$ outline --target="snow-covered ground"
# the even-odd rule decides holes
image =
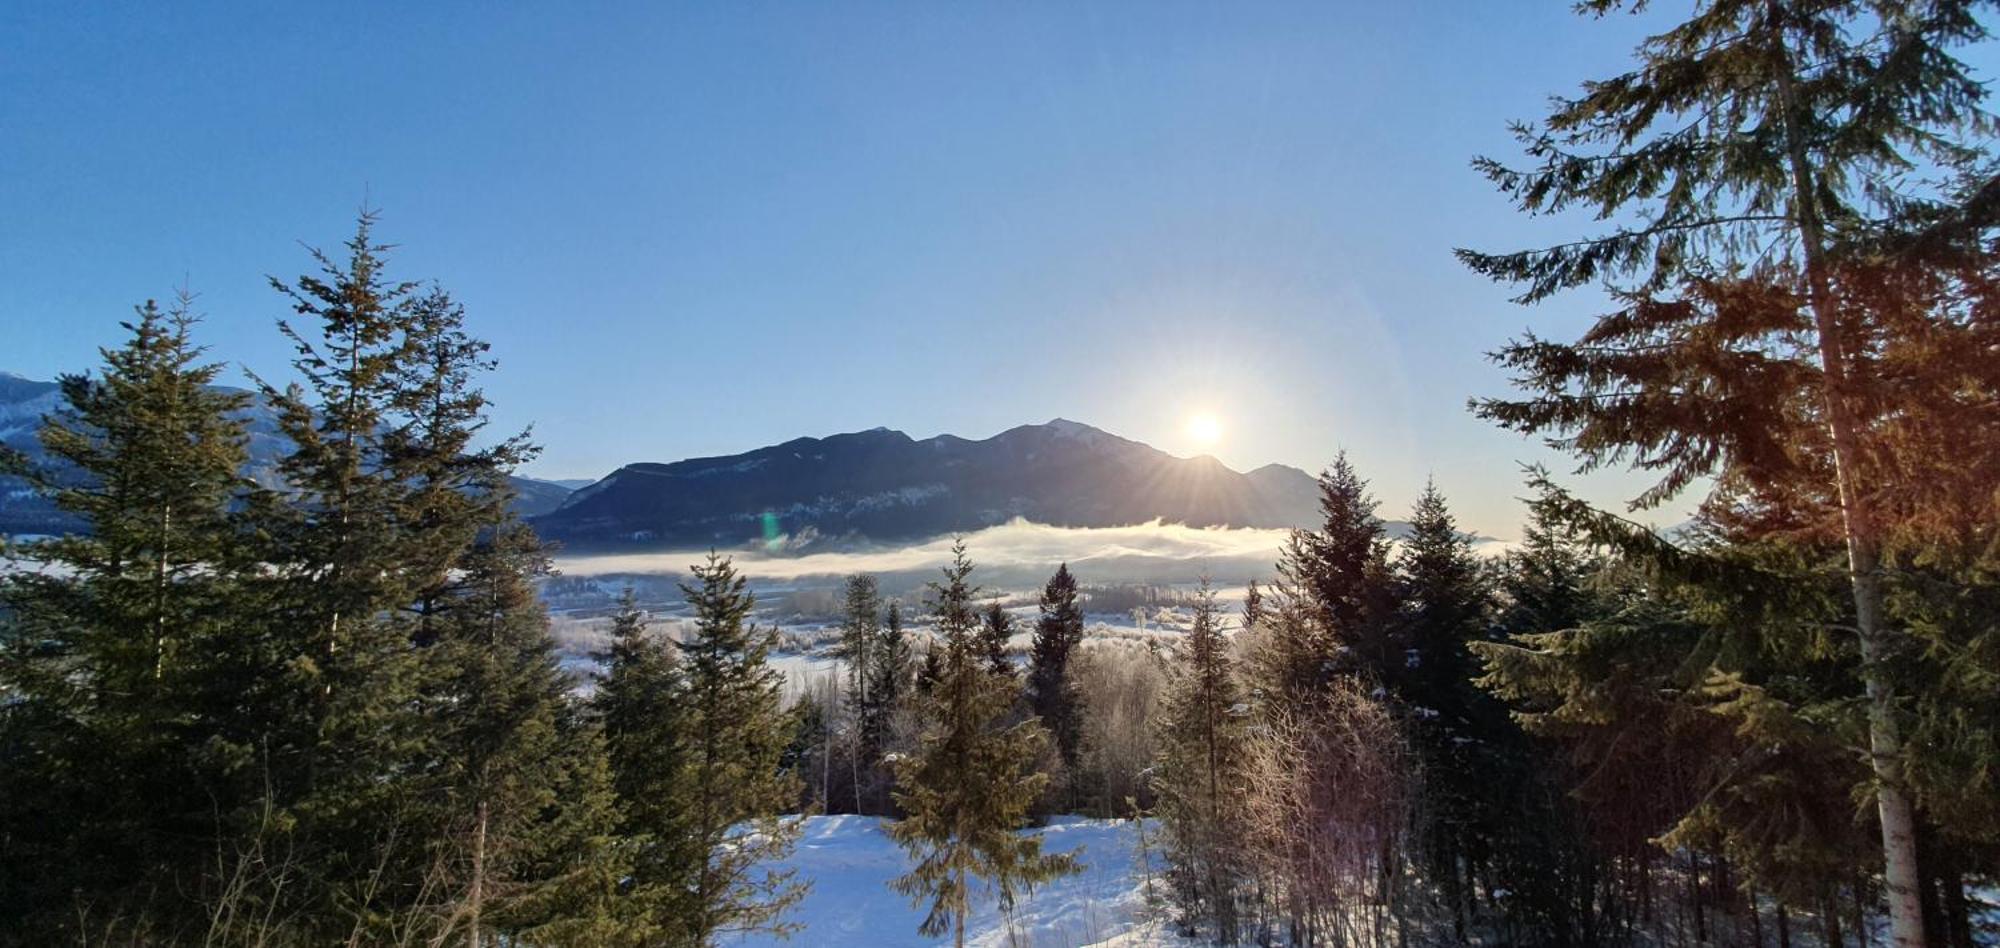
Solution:
[[[1088,945],[1148,946],[1178,944],[1164,923],[1148,917],[1145,895],[1146,877],[1137,860],[1139,828],[1133,821],[1058,818],[1045,828],[1027,831],[1043,836],[1045,852],[1074,852],[1085,867],[1081,873],[1039,887],[1003,916],[992,893],[984,893],[968,920],[967,943],[987,948],[1071,948]],[[788,941],[768,936],[743,937],[727,943],[746,946],[926,946],[951,943],[950,934],[930,939],[917,933],[925,912],[889,887],[889,881],[908,870],[905,854],[886,834],[884,821],[872,816],[809,816],[797,849],[780,867],[794,869],[813,887],[787,918],[805,926]],[[1148,843],[1157,827],[1147,823]],[[1159,872],[1154,850],[1152,873]]]

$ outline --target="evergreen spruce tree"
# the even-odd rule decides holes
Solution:
[[[881,734],[870,727],[867,720],[873,707],[871,691],[876,670],[875,650],[880,646],[882,617],[879,587],[873,576],[857,574],[848,578],[838,652],[846,664],[846,690],[842,697],[848,739],[845,743],[855,813],[865,812],[866,785],[872,783],[878,769]]]
[[[416,354],[408,344],[413,305],[411,284],[391,282],[385,274],[385,248],[371,239],[373,215],[363,214],[342,261],[314,251],[321,272],[288,284],[272,280],[306,322],[280,321],[280,330],[299,352],[293,366],[306,383],[281,390],[259,383],[293,452],[278,462],[284,492],[260,497],[251,509],[263,548],[257,551],[266,567],[255,592],[260,629],[241,698],[233,754],[259,792],[234,815],[248,835],[279,833],[273,841],[295,855],[284,884],[273,886],[287,902],[277,914],[306,920],[318,938],[380,937],[437,909],[417,902],[444,895],[423,881],[434,874],[419,785],[405,776],[421,772],[434,753],[420,710],[425,670],[399,617],[429,572],[412,570],[422,538],[404,520],[414,486],[393,467],[385,438],[396,416],[394,402]]]
[[[439,939],[461,932],[468,948],[584,928],[592,919],[578,916],[572,906],[603,901],[591,892],[612,882],[610,837],[616,827],[612,785],[599,732],[570,707],[572,680],[558,668],[545,610],[531,581],[549,569],[541,543],[525,525],[503,521],[458,559],[461,578],[442,614],[429,615],[437,641],[428,657],[439,678],[430,684],[442,796],[432,848],[454,893]]]
[[[871,651],[871,665],[868,671],[868,697],[860,711],[858,724],[864,758],[869,767],[879,770],[894,728],[896,714],[903,707],[909,693],[915,662],[908,637],[903,628],[899,604],[891,600],[878,633],[878,640]]]
[[[917,672],[915,683],[918,693],[928,696],[942,676],[944,667],[944,648],[933,634],[932,639],[927,643],[922,661]]]
[[[994,887],[1004,908],[1011,905],[1019,890],[1079,870],[1072,855],[1042,853],[1040,838],[1018,835],[1047,776],[1031,770],[1044,735],[1036,722],[1006,723],[1019,690],[1013,676],[993,675],[980,641],[981,622],[971,602],[976,590],[967,582],[972,570],[962,540],[954,544],[954,561],[944,572],[944,582],[932,584],[932,604],[938,638],[932,652],[940,655],[938,676],[919,705],[924,727],[918,750],[896,763],[897,803],[907,816],[890,827],[890,834],[916,861],[910,872],[892,881],[893,888],[928,908],[919,932],[932,938],[951,930],[956,944],[963,946],[965,919],[971,907],[976,879]]]
[[[1013,622],[1012,618],[997,601],[990,604],[985,612],[979,632],[979,646],[988,669],[993,674],[1009,678],[1015,677],[1015,669],[1007,653],[1007,647],[1013,633]]]
[[[1213,591],[1205,579],[1194,600],[1194,621],[1187,635],[1174,649],[1168,663],[1169,681],[1155,729],[1161,750],[1152,781],[1159,801],[1156,809],[1165,835],[1173,894],[1190,934],[1202,923],[1211,928],[1217,943],[1234,944],[1238,934],[1238,898],[1247,870],[1241,845],[1244,835],[1240,797],[1244,790],[1244,711]]]
[[[1572,346],[1529,337],[1502,350],[1497,360],[1518,371],[1529,398],[1481,402],[1480,413],[1518,431],[1548,432],[1592,466],[1628,459],[1663,476],[1636,503],[1658,504],[1711,473],[1722,482],[1817,498],[1799,513],[1827,525],[1844,543],[1868,705],[1868,739],[1895,945],[1908,948],[1924,943],[1916,834],[1892,663],[1908,637],[1885,617],[1883,545],[1894,525],[1881,504],[1898,477],[1872,465],[1885,410],[1884,373],[1872,358],[1900,295],[1870,299],[1884,274],[1958,265],[1990,232],[1990,183],[1962,190],[1921,188],[1932,176],[1908,174],[1913,167],[1972,168],[1980,159],[1964,142],[1983,129],[1985,88],[1951,50],[1986,37],[1975,2],[1786,4],[1754,0],[1709,0],[1688,19],[1640,46],[1637,67],[1557,103],[1547,122],[1518,129],[1534,166],[1520,171],[1483,158],[1477,166],[1528,213],[1585,210],[1630,223],[1604,235],[1514,254],[1459,253],[1474,270],[1523,285],[1522,303],[1590,283],[1604,283],[1619,305]],[[1583,8],[1600,14],[1626,5],[1616,0],[1594,0]]]
[[[867,707],[874,650],[881,635],[881,601],[878,584],[872,575],[858,574],[846,579],[844,609],[838,649],[840,657],[847,663],[847,703],[857,713]]]
[[[238,472],[245,456],[244,397],[210,388],[218,370],[192,340],[191,298],[184,293],[166,313],[150,302],[139,308],[122,347],[104,350],[100,375],[61,379],[62,407],[45,420],[39,437],[59,466],[22,472],[37,491],[86,524],[89,532],[25,543],[19,552],[47,567],[0,576],[0,865],[0,917],[12,920],[0,944],[105,939],[141,941],[190,938],[204,923],[202,871],[217,844],[210,806],[216,776],[186,752],[214,735],[201,703],[222,671],[214,657],[232,629],[232,598],[249,564],[242,559],[229,505],[246,485]]]
[[[1083,699],[1069,674],[1069,663],[1084,634],[1084,619],[1077,597],[1078,587],[1066,564],[1061,564],[1045,585],[1040,597],[1039,614],[1031,646],[1029,671],[1026,686],[1028,703],[1054,741],[1065,767],[1073,772],[1080,760]]]
[[[1399,619],[1406,653],[1402,666],[1385,671],[1386,685],[1410,720],[1409,737],[1424,778],[1424,811],[1419,821],[1417,843],[1425,868],[1452,910],[1459,937],[1465,937],[1468,903],[1477,890],[1473,876],[1492,865],[1519,815],[1513,808],[1521,789],[1509,785],[1509,778],[1526,771],[1517,758],[1524,749],[1504,706],[1475,686],[1477,668],[1469,644],[1488,638],[1490,594],[1485,575],[1471,550],[1471,538],[1459,531],[1442,495],[1431,482],[1421,494],[1395,564],[1404,610]]]
[[[1263,593],[1255,579],[1251,579],[1246,585],[1241,627],[1246,630],[1257,628],[1263,619],[1265,607]]]
[[[1395,591],[1388,558],[1389,545],[1366,484],[1343,454],[1319,478],[1322,525],[1317,531],[1293,530],[1280,554],[1279,610],[1285,620],[1273,622],[1251,669],[1265,700],[1296,709],[1305,707],[1334,674],[1361,674],[1377,678],[1404,660],[1394,623]]]
[[[649,628],[629,586],[621,594],[604,673],[590,701],[605,740],[618,809],[620,835],[631,851],[631,877],[625,888],[633,909],[622,912],[637,944],[684,945],[693,937],[685,923],[697,913],[691,899],[708,854],[699,844],[690,818],[697,812],[688,781],[690,775],[687,686],[674,642]]]
[[[801,831],[797,820],[781,817],[798,800],[797,780],[782,772],[779,764],[791,736],[792,720],[783,707],[781,675],[766,662],[776,631],[754,627],[749,620],[755,603],[729,559],[711,553],[705,563],[691,567],[695,583],[681,587],[694,614],[691,638],[681,643],[687,697],[685,779],[691,802],[689,833],[705,859],[694,879],[690,932],[694,944],[708,946],[727,933],[754,931],[790,932],[795,927],[782,921],[783,914],[804,895],[806,884],[794,881],[794,872],[774,870],[765,864],[789,854]]]
[[[384,466],[395,474],[402,489],[397,513],[404,540],[403,563],[412,592],[401,610],[412,641],[421,647],[435,641],[434,619],[454,593],[454,572],[479,535],[505,520],[514,497],[507,477],[516,467],[532,459],[538,451],[524,431],[487,446],[474,445],[487,428],[487,401],[476,381],[497,366],[487,355],[489,346],[465,331],[463,308],[439,288],[411,298],[402,327],[402,355],[393,369],[380,450]]]

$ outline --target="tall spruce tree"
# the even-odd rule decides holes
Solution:
[[[979,632],[978,643],[987,667],[991,673],[1012,679],[1015,675],[1015,668],[1007,653],[1008,644],[1013,634],[1013,618],[996,600],[985,610]]]
[[[1083,698],[1070,675],[1070,661],[1084,634],[1084,619],[1078,599],[1078,587],[1065,562],[1048,580],[1039,598],[1039,613],[1030,650],[1030,662],[1026,685],[1028,703],[1053,740],[1066,769],[1074,771],[1080,759]]]
[[[1395,563],[1403,611],[1398,620],[1406,656],[1400,666],[1385,670],[1385,683],[1409,719],[1409,736],[1424,779],[1424,810],[1417,828],[1417,844],[1427,872],[1453,911],[1458,937],[1465,937],[1468,903],[1476,891],[1474,875],[1491,866],[1519,814],[1512,809],[1519,788],[1507,785],[1507,779],[1523,771],[1515,759],[1522,750],[1505,707],[1474,685],[1477,668],[1469,644],[1488,637],[1490,596],[1485,574],[1471,551],[1471,538],[1460,531],[1435,483],[1429,483],[1419,498]]]
[[[1175,646],[1168,663],[1169,678],[1159,718],[1153,724],[1161,748],[1152,783],[1158,795],[1157,812],[1165,835],[1172,890],[1189,934],[1202,925],[1210,927],[1217,943],[1234,944],[1238,935],[1238,901],[1246,873],[1240,794],[1245,791],[1245,714],[1213,590],[1205,578],[1195,597],[1193,622],[1187,635]]]
[[[590,891],[611,882],[615,820],[613,789],[599,732],[570,706],[571,678],[558,667],[546,613],[532,582],[549,570],[543,545],[526,525],[502,521],[457,559],[460,578],[442,613],[429,615],[435,642],[428,657],[435,679],[427,683],[440,773],[437,820],[432,839],[434,858],[453,894],[435,940],[462,933],[467,948],[554,935],[593,921],[577,915],[573,906],[603,902]]]
[[[497,366],[487,355],[489,345],[466,332],[464,310],[443,289],[434,288],[411,299],[401,327],[403,356],[392,369],[392,389],[385,407],[381,459],[402,486],[397,514],[405,540],[404,562],[412,592],[401,610],[412,641],[421,646],[435,640],[434,617],[448,606],[461,558],[472,548],[477,537],[505,519],[514,496],[507,476],[538,453],[525,431],[485,445],[477,444],[487,427],[487,400],[477,381]]]
[[[590,701],[606,745],[619,819],[618,833],[630,851],[631,874],[625,892],[630,908],[618,914],[626,920],[632,943],[648,945],[688,944],[693,936],[686,923],[697,915],[692,899],[708,856],[691,824],[697,810],[690,786],[690,700],[675,644],[650,628],[629,586],[621,594],[603,674]]]
[[[930,938],[950,932],[961,947],[976,880],[994,887],[1003,907],[1009,907],[1021,889],[1079,870],[1072,855],[1042,853],[1040,838],[1018,834],[1047,776],[1033,771],[1033,761],[1046,737],[1036,722],[1007,723],[1019,689],[1014,677],[993,674],[979,641],[982,623],[971,601],[976,591],[968,581],[973,568],[959,539],[942,581],[931,584],[937,639],[931,648],[940,656],[938,677],[919,704],[924,729],[916,752],[896,762],[896,802],[907,815],[889,828],[890,836],[914,858],[916,866],[890,884],[928,910],[918,930]]]
[[[880,646],[882,617],[879,586],[874,577],[858,573],[846,580],[842,626],[837,649],[846,666],[846,691],[842,697],[848,726],[847,754],[854,812],[865,812],[865,785],[871,782],[876,772],[880,749],[878,738],[865,723],[872,706],[870,693],[875,673],[875,650]]]
[[[251,506],[266,566],[258,587],[259,649],[242,692],[240,754],[265,790],[238,814],[248,834],[274,828],[279,841],[297,856],[280,891],[291,914],[316,926],[316,938],[387,937],[386,930],[430,915],[436,906],[415,904],[444,894],[422,883],[432,872],[418,784],[402,776],[422,771],[433,750],[420,711],[424,668],[399,617],[426,575],[411,569],[421,537],[404,519],[413,485],[393,467],[384,441],[395,415],[394,402],[416,353],[409,346],[413,286],[386,277],[385,248],[372,239],[373,214],[363,214],[341,260],[314,250],[320,269],[289,284],[273,279],[301,321],[280,320],[280,331],[297,348],[293,366],[305,383],[281,390],[260,382],[263,396],[276,411],[278,429],[295,449],[277,465],[284,486]]]
[[[1923,238],[1901,243],[1899,264],[1922,268],[1924,255],[1961,248],[1991,227],[1988,186],[1960,193],[1923,189],[1922,165],[1967,166],[1977,157],[1963,143],[1982,125],[1985,88],[1951,50],[1987,36],[1974,0],[1910,3],[1709,0],[1687,20],[1642,44],[1631,72],[1589,84],[1578,98],[1559,100],[1547,121],[1517,130],[1534,165],[1521,171],[1484,158],[1476,165],[1528,214],[1583,209],[1627,223],[1603,235],[1518,253],[1459,252],[1474,270],[1523,285],[1522,303],[1574,287],[1603,282],[1619,305],[1572,346],[1528,337],[1497,354],[1531,393],[1526,399],[1482,401],[1480,413],[1518,431],[1545,432],[1593,466],[1627,459],[1664,476],[1636,502],[1658,504],[1708,474],[1750,485],[1815,478],[1844,545],[1868,702],[1868,740],[1895,945],[1911,948],[1924,942],[1916,832],[1891,663],[1906,637],[1885,618],[1881,495],[1896,479],[1870,467],[1871,433],[1882,413],[1878,373],[1868,355],[1880,321],[1866,298],[1867,270],[1881,234],[1921,223]],[[1593,0],[1582,8],[1600,14],[1626,5],[1620,0]]]
[[[874,577],[857,573],[846,580],[843,615],[838,648],[840,656],[847,665],[847,703],[857,712],[868,705],[869,674],[873,664],[873,654],[879,640],[882,608],[879,586]]]
[[[887,786],[883,760],[894,731],[897,714],[905,706],[910,690],[915,661],[909,639],[903,628],[900,607],[895,601],[890,601],[878,632],[878,639],[871,651],[867,698],[859,710],[858,723],[863,761],[881,785]],[[886,808],[889,800],[878,789],[875,806]]]
[[[797,779],[781,771],[780,762],[791,737],[792,721],[783,706],[781,674],[766,661],[775,640],[775,630],[755,627],[749,620],[756,601],[728,559],[712,552],[705,563],[691,567],[694,583],[681,587],[693,612],[693,630],[681,647],[687,695],[685,784],[690,795],[689,834],[705,857],[693,883],[690,932],[694,944],[708,946],[727,933],[757,931],[788,933],[797,926],[782,921],[784,913],[805,894],[807,885],[795,880],[795,871],[773,869],[767,864],[790,853],[801,831],[797,820],[781,817],[798,799]]]
[[[1265,700],[1296,708],[1305,707],[1332,675],[1350,673],[1379,676],[1404,658],[1394,624],[1395,590],[1389,564],[1389,544],[1368,486],[1342,453],[1319,478],[1322,525],[1316,530],[1292,530],[1280,555],[1279,611],[1289,618],[1273,623],[1252,668]]]
[[[190,297],[184,293],[166,313],[150,302],[138,308],[122,347],[103,350],[100,374],[63,377],[60,408],[45,419],[39,437],[57,464],[24,472],[33,488],[84,523],[89,532],[28,542],[17,552],[45,566],[0,577],[0,865],[0,916],[11,920],[0,944],[108,939],[168,941],[195,936],[205,920],[203,870],[217,844],[209,794],[217,789],[215,773],[185,751],[214,736],[201,706],[219,669],[215,657],[232,630],[232,597],[249,564],[242,559],[229,505],[245,485],[238,471],[245,457],[244,397],[210,387],[220,367],[200,362]]]

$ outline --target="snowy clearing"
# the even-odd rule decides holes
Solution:
[[[1181,944],[1163,922],[1146,917],[1143,875],[1138,868],[1138,825],[1131,821],[1058,817],[1046,828],[1026,831],[1043,835],[1045,852],[1076,851],[1084,872],[1041,887],[1016,903],[1010,921],[1002,915],[991,892],[984,893],[967,923],[967,944],[989,948],[1071,948],[1088,945],[1148,946]],[[906,856],[886,834],[884,820],[875,817],[840,815],[807,817],[804,833],[792,856],[777,866],[795,869],[813,888],[787,918],[805,927],[787,941],[768,936],[741,937],[724,943],[745,946],[819,945],[926,946],[951,943],[950,935],[927,939],[916,932],[925,912],[889,888],[889,881],[907,870]],[[1149,820],[1145,826],[1149,845],[1156,846],[1157,827]],[[1154,872],[1158,872],[1158,853],[1154,852]]]

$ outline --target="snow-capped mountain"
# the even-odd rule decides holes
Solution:
[[[909,539],[982,528],[1019,517],[1043,524],[1082,527],[1120,526],[1158,520],[1197,526],[1286,527],[1311,525],[1318,520],[1316,480],[1302,470],[1273,464],[1245,475],[1208,456],[1184,459],[1078,422],[1058,418],[1046,424],[1023,426],[977,441],[944,434],[920,441],[888,428],[793,441],[732,456],[626,465],[597,483],[575,491],[559,508],[534,520],[541,533],[574,546],[732,546],[773,537],[881,540]]]
[[[0,444],[26,454],[31,464],[46,464],[50,460],[36,436],[44,416],[60,407],[60,392],[56,382],[29,379],[0,370]],[[0,476],[0,534],[56,533],[78,529],[80,524],[28,489],[19,478]],[[289,447],[277,428],[273,414],[258,401],[245,414],[249,435],[249,475],[267,484],[275,482],[275,465]],[[571,489],[555,483],[516,477],[517,509],[527,517],[555,509],[568,495]]]

